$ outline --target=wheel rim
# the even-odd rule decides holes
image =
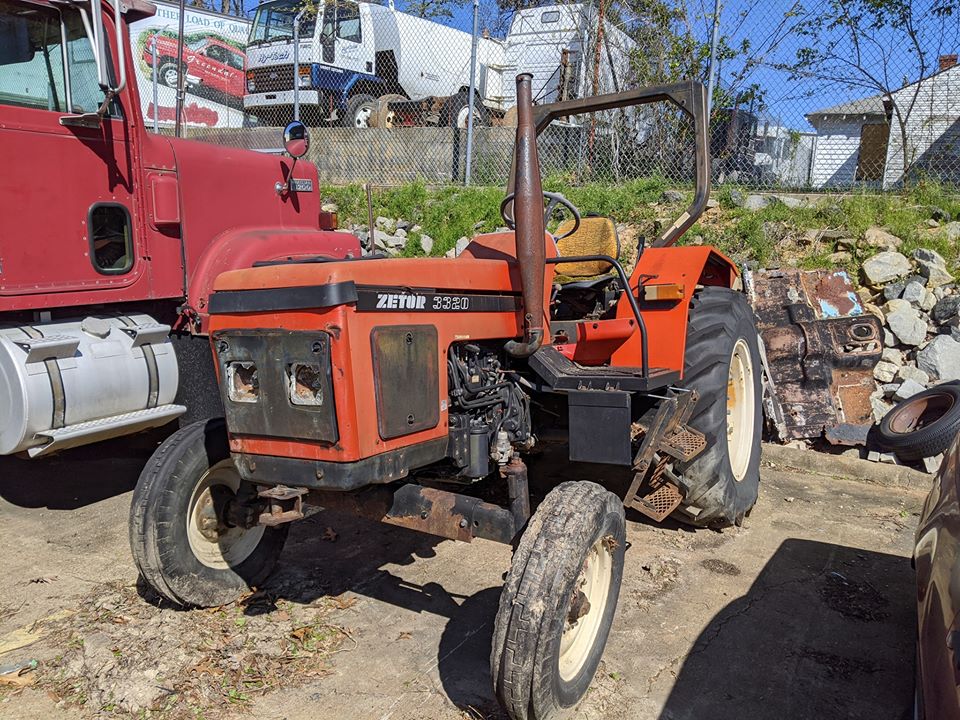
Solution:
[[[366,128],[370,126],[369,122],[373,111],[373,103],[365,103],[358,107],[355,114],[354,121],[355,126],[359,128]]]
[[[727,392],[727,439],[728,455],[734,479],[739,482],[745,477],[750,461],[754,442],[755,394],[753,379],[753,367],[749,347],[744,339],[740,337],[732,350],[729,370]]]
[[[912,398],[891,411],[889,425],[891,432],[899,435],[908,434],[928,426],[938,421],[952,408],[955,403],[954,397],[948,392],[935,390],[921,397]]]
[[[164,84],[170,87],[175,87],[178,83],[178,74],[177,70],[173,68],[169,68],[163,73]]]
[[[208,567],[221,570],[237,567],[253,553],[263,536],[265,529],[262,525],[250,528],[226,527],[216,518],[212,488],[225,487],[235,494],[240,486],[241,480],[231,460],[227,459],[216,464],[205,473],[195,487],[191,497],[187,515],[187,537],[192,552],[199,562]]]
[[[613,556],[607,546],[610,541],[605,537],[598,540],[591,548],[582,566],[568,606],[560,643],[559,662],[559,674],[563,680],[569,682],[581,671],[588,658],[600,631],[608,601],[613,568]]]
[[[456,126],[460,129],[468,129],[468,120],[470,113],[470,109],[468,105],[461,108],[456,117]],[[475,109],[473,114],[475,126],[480,124],[480,116]]]

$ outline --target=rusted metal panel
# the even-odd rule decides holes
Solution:
[[[758,329],[765,346],[768,367],[773,388],[775,412],[768,412],[781,440],[825,437],[832,443],[847,445],[863,444],[872,421],[870,395],[875,388],[872,372],[882,353],[882,326],[879,319],[865,310],[847,274],[843,271],[779,269],[746,273],[745,281],[757,318]]]

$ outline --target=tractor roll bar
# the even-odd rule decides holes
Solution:
[[[534,110],[534,120],[538,136],[555,118],[664,101],[670,102],[691,118],[694,124],[695,146],[695,192],[693,201],[686,211],[652,243],[651,247],[664,247],[674,244],[679,237],[691,227],[705,210],[710,188],[710,163],[706,88],[702,83],[695,81],[686,81],[679,83],[645,87],[618,93],[612,93],[536,106]],[[513,191],[513,171],[507,191]],[[517,159],[515,147],[513,165],[515,171]]]

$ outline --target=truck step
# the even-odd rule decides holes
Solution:
[[[669,386],[679,380],[679,372],[663,368],[651,368],[646,376],[641,368],[633,367],[603,366],[584,366],[570,360],[554,348],[547,346],[540,349],[528,359],[531,368],[547,383],[555,390],[615,390],[635,392],[644,392]]]
[[[47,442],[27,450],[30,457],[37,457],[61,450],[92,442],[128,434],[163,425],[182,415],[186,410],[186,406],[170,404],[79,423],[45,431],[38,438]]]
[[[707,446],[706,438],[701,432],[688,428],[681,428],[675,433],[665,438],[659,445],[659,450],[682,462],[691,460],[702,452]]]

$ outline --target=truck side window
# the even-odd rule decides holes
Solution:
[[[360,43],[362,39],[359,5],[351,2],[341,2],[338,7],[337,30],[337,37],[341,39],[356,43]]]
[[[122,274],[127,272],[133,267],[133,253],[132,230],[130,216],[126,207],[118,204],[98,203],[90,208],[88,219],[89,236],[91,245],[90,256],[95,269],[102,274]]]
[[[93,51],[78,13],[72,10],[59,11],[32,5],[28,6],[5,0],[0,0],[0,104],[47,110],[63,113],[95,112],[104,98],[98,83]],[[115,117],[119,115],[118,105],[113,103],[110,114]],[[64,70],[65,63],[68,71],[69,84]]]

